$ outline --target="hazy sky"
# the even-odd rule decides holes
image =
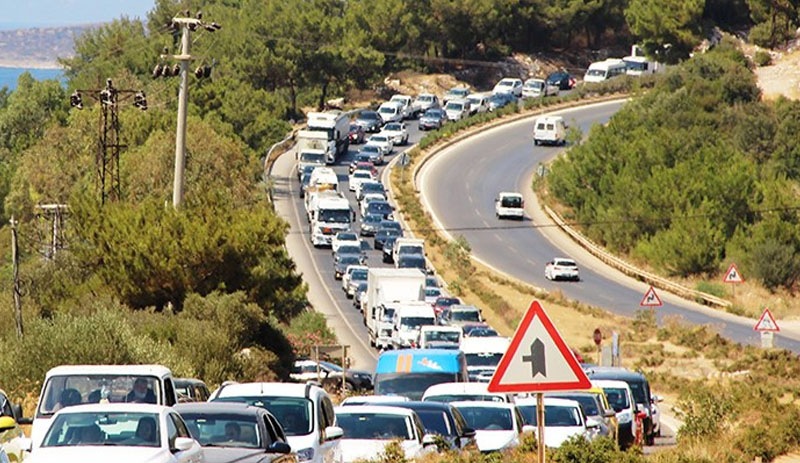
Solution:
[[[66,25],[105,22],[118,18],[123,15],[133,18],[138,17],[144,19],[146,15],[154,6],[156,0],[0,0],[0,28],[5,29],[23,27]]]

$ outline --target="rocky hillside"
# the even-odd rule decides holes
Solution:
[[[0,30],[0,67],[52,68],[57,66],[57,58],[62,57],[70,57],[73,53],[74,38],[93,26],[89,25],[77,26],[53,27],[10,30]]]

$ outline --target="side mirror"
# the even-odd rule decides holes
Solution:
[[[336,426],[330,426],[325,428],[325,440],[330,441],[342,438],[343,436],[343,428]]]
[[[658,395],[654,395],[652,396],[651,397],[651,403],[659,403],[663,401],[663,397]]]
[[[596,418],[590,417],[586,419],[586,428],[589,429],[597,429],[600,427],[600,423]]]
[[[423,447],[434,446],[436,445],[436,440],[434,435],[430,434],[425,434],[422,439],[422,441]]]
[[[611,418],[616,416],[616,411],[615,413],[614,409],[605,409],[603,412],[602,416],[605,418]]]
[[[470,438],[474,438],[476,434],[476,433],[475,429],[466,427],[465,426],[462,430],[462,435],[459,437]]]
[[[536,427],[528,424],[529,425],[523,425],[521,432],[524,434],[531,434],[536,432]]]
[[[11,406],[13,415],[15,420],[19,421],[22,418],[23,414],[22,408],[21,404],[12,404]]]
[[[32,439],[28,437],[20,437],[18,441],[19,443],[20,449],[27,452],[31,452],[32,450]]]
[[[276,441],[269,445],[267,449],[266,453],[270,453],[287,454],[291,453],[291,448],[289,444],[280,441]]]
[[[186,451],[192,448],[195,443],[194,439],[190,438],[182,437],[177,437],[172,448],[171,449],[172,453],[176,453],[180,451]]]
[[[637,403],[635,408],[637,412],[641,413],[646,411],[645,408],[644,404],[638,403]]]
[[[2,416],[0,419],[0,432],[11,430],[17,427],[17,423],[12,417],[6,416]]]

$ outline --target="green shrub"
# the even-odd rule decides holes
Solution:
[[[755,52],[753,59],[756,65],[760,67],[767,66],[772,64],[772,59],[771,55],[767,51],[759,50]]]
[[[727,292],[723,284],[706,281],[699,281],[696,285],[695,290],[706,293],[721,298],[727,297]]]
[[[571,438],[556,449],[549,451],[549,461],[556,463],[639,463],[645,461],[644,456],[638,453],[634,450],[627,452],[620,451],[616,443],[612,439],[605,437],[598,438],[590,441],[585,436],[579,435]]]

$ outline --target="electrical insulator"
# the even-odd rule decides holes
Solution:
[[[80,93],[76,91],[70,96],[70,103],[71,107],[74,107],[78,109],[82,109],[83,108],[82,103],[82,98]]]
[[[142,91],[138,91],[134,96],[134,100],[133,105],[138,108],[144,111],[148,110],[147,109],[147,103],[145,93]]]
[[[209,78],[211,75],[212,67],[207,65],[203,67],[203,77],[205,78]]]
[[[99,99],[101,104],[106,105],[112,105],[113,103],[112,93],[109,89],[105,89],[100,92],[100,97]]]
[[[204,74],[203,68],[202,66],[198,66],[195,70],[194,73],[197,79],[203,78]]]
[[[179,64],[175,64],[173,67],[172,71],[172,75],[175,76],[179,76],[181,71],[181,67]]]
[[[157,64],[154,68],[152,73],[152,77],[155,78],[157,78],[161,76],[162,74],[162,66],[159,64]]]

